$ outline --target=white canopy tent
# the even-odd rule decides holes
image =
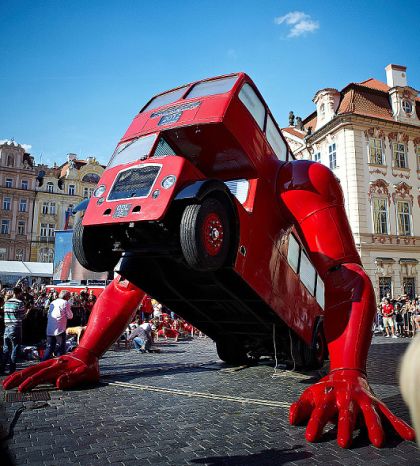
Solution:
[[[52,279],[53,273],[53,264],[51,263],[34,262],[12,261],[8,261],[0,260],[0,281],[4,284],[14,285],[18,279],[26,277],[31,279],[33,281],[38,278],[48,278]]]

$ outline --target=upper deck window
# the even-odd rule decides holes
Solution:
[[[145,136],[141,137],[127,143],[123,143],[118,146],[115,151],[109,163],[107,168],[114,167],[121,164],[125,164],[141,159],[145,158],[150,152],[156,140],[157,134],[152,134]]]
[[[286,161],[287,155],[287,150],[286,145],[281,136],[280,133],[271,117],[269,115],[267,119],[266,132],[266,136],[268,141],[275,153],[278,159],[282,161]]]
[[[239,93],[239,98],[249,111],[257,123],[259,127],[263,130],[264,129],[265,113],[265,107],[251,86],[247,83],[245,83]]]
[[[232,76],[230,77],[217,79],[198,83],[191,90],[185,98],[192,98],[222,94],[230,91],[237,80],[237,76]]]
[[[183,95],[188,87],[187,85],[182,87],[157,96],[141,111],[143,112],[160,107],[178,101]]]

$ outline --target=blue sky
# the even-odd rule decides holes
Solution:
[[[316,91],[325,87],[343,88],[347,83],[361,81],[373,77],[385,81],[385,67],[389,62],[407,66],[408,84],[420,90],[420,35],[416,26],[420,13],[419,0],[393,2],[385,0],[297,1],[275,0],[177,0],[144,1],[124,0],[0,0],[0,59],[0,140],[13,138],[18,142],[30,145],[36,161],[64,163],[67,153],[74,152],[83,158],[93,155],[105,164],[116,144],[139,109],[152,95],[190,81],[236,71],[245,71],[254,79],[281,126],[287,126],[289,110],[303,117],[314,110],[312,99]]]

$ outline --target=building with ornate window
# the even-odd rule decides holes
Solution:
[[[0,260],[28,261],[30,257],[30,251],[33,216],[35,177],[34,161],[32,156],[26,152],[22,146],[11,140],[0,144]]]
[[[406,66],[388,65],[386,69],[386,83],[372,78],[360,83],[350,83],[340,91],[330,88],[323,89],[317,92],[313,100],[317,110],[303,120],[297,118],[295,125],[292,115],[289,128],[283,128],[283,133],[297,158],[311,159],[329,166],[339,179],[345,196],[346,208],[356,243],[364,266],[371,279],[379,299],[389,290],[394,296],[404,293],[413,296],[420,293],[420,103],[418,91],[407,85]]]
[[[72,209],[84,199],[91,196],[105,168],[98,163],[94,157],[90,157],[85,160],[78,160],[76,154],[68,154],[66,163],[50,168],[46,166],[37,165],[37,177],[36,198],[34,210],[34,221],[32,233],[31,261],[52,262],[54,253],[55,230],[71,229],[73,225]]]

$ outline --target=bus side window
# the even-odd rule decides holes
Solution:
[[[304,252],[301,256],[300,273],[301,280],[304,285],[313,296],[315,293],[315,287],[316,273],[315,269],[309,260],[309,259]]]
[[[286,145],[281,136],[270,115],[267,119],[266,132],[266,136],[267,140],[271,146],[276,155],[278,159],[282,161],[286,161],[287,155],[287,150]]]
[[[262,131],[264,129],[265,113],[265,106],[260,100],[255,92],[249,84],[245,83],[241,89],[238,96],[241,101],[249,111]]]
[[[296,240],[292,234],[290,234],[289,237],[288,248],[288,252],[287,259],[289,264],[295,272],[295,273],[299,273],[300,248],[299,244]]]
[[[241,179],[237,180],[233,180],[224,182],[230,191],[237,199],[241,204],[244,204],[247,199],[249,190],[249,181],[245,179]]]
[[[325,307],[325,288],[324,283],[318,274],[317,278],[316,295],[316,299],[321,308],[324,309]]]

